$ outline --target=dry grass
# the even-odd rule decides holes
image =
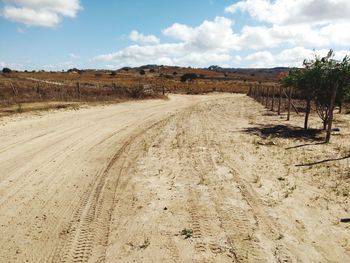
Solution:
[[[162,93],[202,94],[213,92],[246,93],[251,86],[261,85],[270,86],[275,85],[275,80],[269,76],[255,76],[230,73],[225,73],[208,70],[172,67],[160,67],[154,70],[146,69],[146,75],[140,75],[137,69],[120,70],[116,72],[87,70],[79,73],[73,72],[16,72],[9,74],[0,74],[0,115],[7,115],[13,113],[18,113],[36,109],[37,110],[68,107],[72,104],[91,102],[118,102],[133,99],[162,98],[167,98]],[[198,74],[199,78],[188,83],[180,81],[181,76],[187,73],[193,73]],[[150,94],[143,91],[143,85],[151,85],[154,92]]]

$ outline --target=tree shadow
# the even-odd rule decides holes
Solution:
[[[314,146],[327,144],[323,141],[322,142],[312,143],[307,143],[299,145],[289,147],[285,148],[287,150],[292,149],[299,148],[307,146]]]
[[[350,158],[350,153],[349,155],[342,157],[336,158],[332,158],[319,161],[309,163],[294,165],[297,167],[313,166],[314,165],[325,163],[327,162],[338,161]]]
[[[253,127],[244,129],[243,132],[256,135],[264,139],[269,137],[276,138],[282,138],[289,139],[291,138],[304,140],[309,141],[319,141],[317,142],[324,140],[319,135],[323,132],[318,129],[313,129],[305,130],[299,127],[287,125],[260,125],[257,127]]]

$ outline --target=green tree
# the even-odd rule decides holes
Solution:
[[[335,60],[333,50],[330,50],[327,56],[321,58],[317,56],[312,60],[304,60],[304,69],[297,69],[290,71],[291,72],[280,81],[284,87],[295,87],[301,91],[306,101],[306,109],[304,125],[304,129],[307,129],[308,125],[308,120],[311,109],[311,101],[314,100],[316,105],[317,112],[323,122],[323,126],[324,130],[327,130],[326,138],[326,142],[330,141],[333,119],[333,114],[336,104],[341,105],[345,100],[350,100],[350,60],[347,56],[341,61]]]
[[[2,69],[2,72],[5,73],[10,73],[13,71],[9,68],[6,67]]]
[[[198,78],[198,75],[194,73],[187,73],[183,75],[182,75],[180,79],[181,81],[182,82],[191,81]]]

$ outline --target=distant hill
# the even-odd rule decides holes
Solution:
[[[198,75],[198,78],[202,79],[223,80],[247,80],[266,81],[277,80],[277,76],[282,72],[288,72],[291,68],[286,67],[264,68],[224,68],[214,65],[207,68],[177,67],[179,66],[150,65],[145,65],[138,67],[125,67],[116,71],[121,73],[126,72],[130,73],[133,72],[137,73],[143,70],[148,74],[158,74],[168,78],[174,78],[174,76],[181,77],[181,75],[193,73]]]

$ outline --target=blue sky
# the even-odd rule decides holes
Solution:
[[[323,54],[332,47],[339,58],[350,52],[350,35],[347,30],[350,26],[350,5],[348,0],[214,0],[181,0],[175,1],[149,0],[145,1],[129,0],[106,1],[78,0],[0,0],[0,67],[8,66],[12,68],[58,70],[75,67],[82,68],[108,68],[113,69],[125,66],[136,66],[146,64],[159,64],[203,67],[213,65],[236,67],[264,67],[300,65],[304,58],[311,58],[314,53]]]

